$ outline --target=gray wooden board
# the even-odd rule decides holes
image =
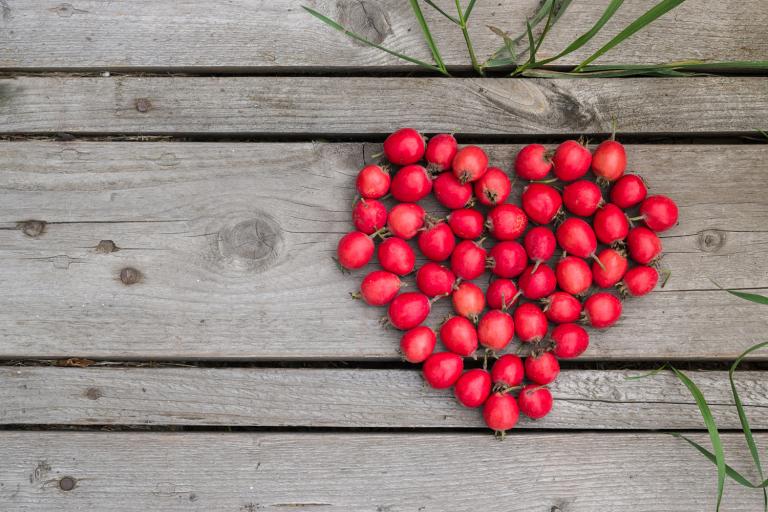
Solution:
[[[514,431],[501,443],[488,434],[176,433],[0,432],[0,502],[8,512],[107,510],[118,512],[217,510],[251,512],[260,510],[387,511],[543,511],[592,512],[600,510],[642,512],[696,512],[715,509],[716,467],[683,441],[660,433],[529,433]],[[762,493],[727,480],[723,511],[753,512],[762,508]],[[728,462],[752,480],[757,478],[741,434],[723,435]],[[690,434],[695,441],[708,445],[707,434]],[[766,446],[768,434],[755,434],[758,445]],[[69,491],[60,490],[61,481]]]
[[[351,40],[306,14],[299,5],[310,5],[374,41],[426,61],[431,59],[408,2],[392,0],[307,0],[303,2],[245,0],[212,5],[202,0],[171,2],[140,0],[53,2],[42,0],[7,0],[1,3],[0,24],[2,30],[0,66],[8,68],[103,68],[196,68],[222,70],[332,69],[336,68],[395,69],[414,66]],[[768,20],[768,6],[765,2],[729,0],[690,0],[603,56],[599,63],[655,63],[688,59],[734,60],[765,60],[768,50],[764,28]],[[483,59],[503,45],[501,39],[486,28],[492,24],[519,36],[525,31],[525,19],[533,14],[540,3],[535,0],[509,0],[502,2],[477,2],[470,21],[470,31],[479,58]],[[560,20],[539,51],[542,58],[556,54],[595,23],[608,1],[577,0]],[[460,30],[424,4],[423,9],[445,61],[451,66],[469,66],[469,59]],[[656,3],[652,0],[627,1],[593,42],[558,63],[576,64],[596,50],[628,24]],[[439,0],[448,11],[455,14],[454,2]]]
[[[616,118],[621,133],[673,133],[714,134],[750,132],[768,125],[768,81],[761,77],[703,77],[687,79],[652,78],[632,79],[551,80],[348,77],[110,77],[32,76],[0,81],[0,133],[53,133],[58,132],[115,134],[129,133],[206,134],[300,134],[304,135],[343,134],[385,134],[407,125],[432,133],[443,131],[465,134],[574,134],[611,132],[611,119]]]
[[[230,368],[108,368],[0,367],[0,424],[151,425],[363,427],[427,428],[483,428],[480,411],[459,407],[450,390],[435,390],[424,386],[418,370]],[[556,403],[551,414],[539,422],[522,418],[520,427],[547,429],[702,429],[705,425],[688,389],[669,371],[645,379],[626,380],[648,372],[637,371],[564,370],[551,387]],[[709,402],[719,428],[741,428],[725,372],[688,372]],[[753,429],[768,429],[768,381],[763,373],[744,371],[737,374],[737,387]]]
[[[395,359],[398,333],[381,329],[377,324],[384,311],[349,299],[364,271],[342,276],[331,260],[339,237],[348,230],[356,171],[374,148],[355,144],[78,143],[18,142],[2,144],[0,247],[4,293],[0,301],[0,356],[13,357],[320,359]],[[704,146],[629,146],[631,167],[647,178],[654,191],[667,193],[680,203],[682,224],[665,234],[666,258],[662,264],[673,271],[667,286],[644,298],[627,301],[622,321],[608,331],[592,333],[592,345],[585,357],[593,359],[729,359],[764,338],[766,309],[715,289],[712,281],[733,288],[768,288],[765,253],[767,216],[764,149],[760,146]],[[517,148],[513,146],[489,146],[493,161],[508,169]],[[124,285],[118,275],[126,267],[138,269],[143,275],[137,284]],[[37,237],[21,222],[32,218],[49,223]],[[101,240],[113,240],[121,250],[106,254],[95,249]],[[438,302],[431,318],[434,325],[446,314],[448,305]]]

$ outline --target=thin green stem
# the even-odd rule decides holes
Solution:
[[[467,19],[474,5],[474,1],[470,3],[470,5],[467,9],[466,13],[463,12],[459,0],[455,0],[457,11],[459,17],[460,27],[462,31],[470,58],[472,63],[472,65],[476,72],[482,76],[486,75],[485,74],[483,69],[478,62],[468,30],[467,25]]]
[[[448,72],[426,21],[417,0],[410,0],[410,3],[416,17],[421,27],[425,39],[432,53],[432,55],[440,71],[446,76],[450,76]]]

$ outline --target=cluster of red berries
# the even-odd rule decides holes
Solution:
[[[558,358],[576,358],[588,348],[589,336],[578,320],[600,330],[612,326],[622,313],[620,297],[605,290],[589,294],[594,285],[601,289],[618,288],[619,295],[643,296],[651,291],[660,279],[656,264],[663,249],[657,233],[676,225],[679,212],[673,200],[661,195],[647,196],[646,185],[638,175],[626,174],[626,149],[613,139],[601,143],[592,154],[581,142],[569,140],[559,145],[551,155],[542,144],[528,144],[518,154],[513,168],[518,178],[529,182],[522,191],[521,207],[506,202],[513,185],[504,170],[488,166],[488,155],[478,146],[459,147],[453,135],[438,134],[427,141],[416,131],[407,127],[390,135],[383,144],[384,155],[390,163],[401,167],[391,176],[388,168],[369,164],[359,172],[356,185],[360,197],[351,212],[356,230],[344,236],[338,244],[338,263],[347,270],[366,266],[376,251],[381,269],[365,275],[357,295],[372,306],[388,306],[388,323],[404,332],[399,349],[406,361],[423,364],[424,379],[434,388],[454,388],[457,400],[466,407],[483,407],[485,423],[500,433],[515,426],[521,411],[533,420],[546,416],[554,403],[548,387],[560,373]],[[423,324],[435,300],[450,296],[456,315],[445,320],[437,330],[445,351],[435,352],[438,333]],[[401,293],[401,277],[414,272],[417,256],[408,241],[413,239],[427,261],[416,270],[415,279],[419,291]],[[464,370],[464,358],[474,356],[481,345],[495,360],[491,368]],[[444,218],[429,216],[418,202],[431,193],[451,212]],[[516,337],[532,349],[524,360],[512,352],[497,357]],[[493,275],[485,293],[473,282],[488,270]],[[379,200],[390,196],[398,202],[389,209]],[[489,249],[484,248],[484,234],[498,241]],[[561,256],[550,266],[558,246]],[[591,168],[596,180],[584,179]],[[607,203],[602,189],[609,186]],[[383,240],[376,249],[374,238]]]

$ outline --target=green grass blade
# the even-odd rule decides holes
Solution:
[[[706,425],[714,451],[718,474],[718,484],[717,505],[716,510],[719,511],[724,489],[724,484],[726,473],[724,453],[719,433],[710,408],[698,387],[682,372],[673,367],[671,367],[676,376],[682,381],[692,394],[700,411]]]
[[[695,76],[697,73],[679,71],[675,69],[665,68],[619,69],[608,69],[600,71],[575,72],[564,72],[540,68],[536,69],[527,69],[521,73],[523,76],[541,78],[611,78],[641,76],[657,77],[662,76],[682,77]]]
[[[536,45],[535,51],[537,54],[541,45],[551,29],[554,17],[554,9],[555,3],[554,5],[554,1],[547,17],[547,22],[546,20],[545,26],[542,32]]]
[[[554,61],[582,47],[594,37],[612,17],[618,9],[623,3],[624,0],[612,0],[606,8],[602,15],[591,29],[576,39],[567,47],[563,51],[556,55],[547,59],[540,61],[541,65]]]
[[[737,471],[727,464],[725,464],[725,471],[726,475],[736,482],[743,486],[750,488],[758,488],[742,475]],[[678,433],[671,433],[672,436],[685,440],[712,462],[716,464],[717,462],[715,454],[711,452],[694,441]]]
[[[758,450],[752,434],[748,419],[745,412],[739,395],[736,388],[734,378],[734,374],[738,366],[746,355],[761,348],[768,346],[768,342],[763,342],[750,347],[737,358],[729,369],[729,379],[734,400],[744,435],[749,449],[761,480],[763,480],[764,476]],[[763,487],[764,505],[764,509],[768,509],[768,491]]]
[[[536,53],[535,43],[530,22],[526,22],[527,30],[529,45],[529,58],[528,63],[532,65],[536,63],[535,57]]]
[[[500,29],[496,27],[490,25],[486,27],[495,34],[503,39],[505,46],[510,54],[514,54],[514,43],[507,33]],[[482,66],[488,67],[488,61]],[[509,64],[512,64],[512,60],[510,58]]]
[[[372,42],[361,36],[349,30],[337,22],[306,6],[302,6],[302,8],[318,19],[326,24],[350,37],[367,45],[373,47],[404,60],[429,69],[433,71],[445,72],[437,67],[428,63],[392,50]]]
[[[768,132],[767,132],[764,130],[758,129],[757,131],[763,135],[764,137],[768,139]]]
[[[652,22],[661,16],[683,3],[686,0],[663,0],[656,5],[627,26],[627,27],[592,55],[576,67],[574,71],[579,72],[586,66]]]
[[[475,5],[476,1],[477,0],[470,0],[470,2],[468,6],[463,15],[463,18],[465,22],[469,19],[471,13]]]
[[[434,8],[434,9],[457,25],[460,25],[461,23],[458,19],[452,16],[445,11],[437,5],[431,0],[424,0],[427,4]]]
[[[729,293],[740,298],[753,302],[765,305],[768,305],[768,297],[762,295],[742,292],[731,290],[724,290]]]
[[[647,373],[641,375],[630,377],[625,377],[625,380],[631,381],[634,380],[638,380],[656,375],[667,368],[669,364],[665,363],[660,367]]]
[[[410,0],[410,3],[415,15],[422,30],[426,42],[439,69],[445,74],[447,74],[446,68],[439,51],[433,38],[430,30],[417,0]]]

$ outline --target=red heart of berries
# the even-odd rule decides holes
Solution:
[[[351,212],[356,230],[344,236],[338,243],[338,263],[347,270],[367,266],[376,251],[381,269],[366,274],[355,296],[374,306],[388,306],[387,322],[403,332],[399,348],[405,361],[423,364],[423,377],[432,388],[453,388],[458,402],[467,407],[482,407],[486,425],[500,434],[516,425],[520,411],[534,420],[548,415],[554,402],[548,387],[560,372],[559,359],[576,358],[588,348],[589,335],[577,321],[601,330],[611,326],[621,317],[622,298],[644,296],[657,286],[661,241],[656,234],[677,224],[678,212],[675,202],[663,195],[647,196],[647,187],[639,175],[625,174],[627,160],[624,147],[614,139],[603,142],[592,152],[582,143],[571,140],[561,143],[551,155],[542,144],[529,144],[520,150],[513,165],[516,176],[529,182],[522,191],[520,206],[506,202],[512,190],[512,181],[502,169],[491,167],[484,149],[472,145],[459,148],[453,135],[439,134],[427,141],[414,129],[404,128],[390,135],[382,146],[388,163],[401,167],[391,176],[388,165],[369,164],[359,172],[356,184],[359,197]],[[435,330],[423,325],[435,301],[450,298],[455,312]],[[416,263],[412,238],[422,255],[429,260],[414,272],[418,292],[401,292],[401,277],[413,273]],[[450,212],[443,218],[428,214],[417,203],[431,193]],[[464,358],[475,356],[481,345],[485,351],[482,367],[464,371]],[[508,348],[515,337],[530,349],[524,359],[513,353],[497,355]],[[485,292],[474,282],[488,271],[492,277]],[[389,210],[381,200],[391,197],[397,202]],[[435,352],[438,336],[446,351]],[[585,178],[591,167],[595,180]]]

